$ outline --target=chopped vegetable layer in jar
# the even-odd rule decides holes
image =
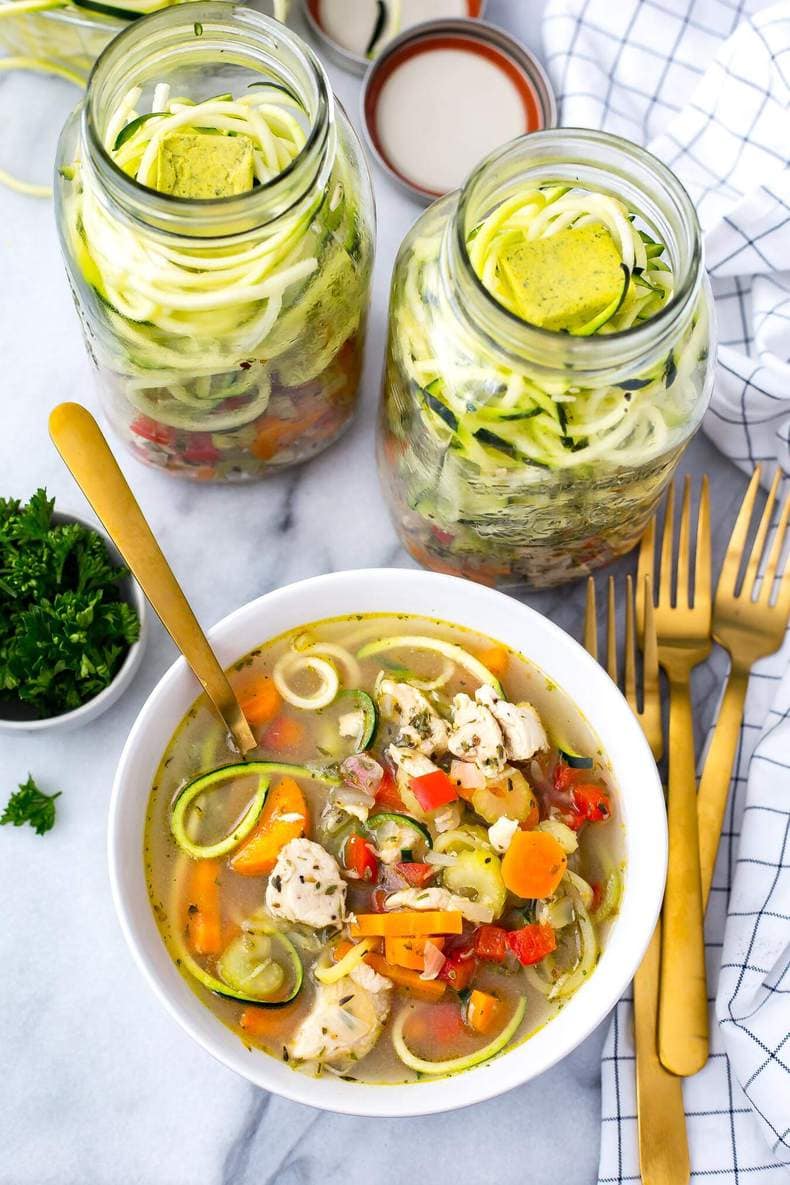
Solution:
[[[198,996],[247,1043],[312,1076],[325,1072],[368,1083],[410,1082],[460,1072],[512,1047],[547,1022],[594,971],[609,923],[617,912],[622,884],[622,838],[610,773],[594,734],[573,704],[524,657],[480,635],[429,619],[375,615],[322,621],[269,642],[236,664],[231,678],[259,745],[242,763],[203,698],[194,704],[163,757],[151,795],[146,826],[146,874],[154,913],[167,948]]]
[[[170,83],[132,87],[109,115],[101,138],[115,165],[140,187],[134,219],[111,198],[83,145],[61,169],[64,251],[110,420],[142,461],[197,480],[244,480],[311,458],[334,441],[349,423],[356,404],[373,249],[369,188],[351,131],[339,118],[306,182],[297,180],[310,151],[311,119],[299,94],[275,77],[261,77],[241,91],[196,100],[174,90]],[[257,198],[275,203],[249,215],[249,229],[237,234],[235,220]],[[228,202],[227,234],[213,207]],[[160,203],[168,200],[182,202],[176,214]]]
[[[671,251],[650,223],[611,192],[549,180],[532,184],[511,182],[477,208],[467,193],[447,197],[424,214],[403,245],[393,280],[388,364],[385,371],[379,465],[398,529],[407,548],[423,565],[499,586],[523,582],[540,587],[576,577],[628,550],[636,541],[709,398],[711,334],[705,289],[688,299],[687,276],[678,277]],[[498,168],[494,159],[478,175]]]

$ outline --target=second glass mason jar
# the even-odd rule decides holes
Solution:
[[[314,456],[335,441],[354,415],[357,399],[373,258],[374,210],[370,178],[362,151],[315,55],[293,32],[266,16],[224,1],[179,5],[136,22],[103,52],[90,77],[86,97],[67,123],[59,146],[56,199],[60,235],[67,271],[108,420],[140,460],[181,476],[208,481],[251,480]]]
[[[417,222],[403,243],[393,275],[389,338],[379,427],[379,468],[398,532],[406,548],[424,566],[500,586],[546,587],[575,579],[633,548],[709,403],[715,352],[710,289],[703,265],[699,225],[689,197],[677,178],[653,156],[631,143],[600,132],[562,128],[529,135],[490,155],[461,190],[435,203]],[[659,307],[655,314],[612,332],[613,321],[601,331],[559,332],[525,321],[492,294],[497,285],[487,261],[481,278],[477,234],[491,236],[512,213],[511,244],[549,226],[548,204],[569,195],[555,228],[594,222],[574,200],[575,193],[611,195],[628,211],[625,229],[637,236],[637,254],[647,254],[648,266],[626,269],[626,281],[641,285],[631,300],[635,308]],[[519,194],[535,194],[531,212],[519,208]],[[534,221],[534,212],[545,200],[547,211]]]

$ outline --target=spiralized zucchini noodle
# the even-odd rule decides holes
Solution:
[[[113,390],[134,411],[173,432],[212,433],[209,446],[246,456],[273,395],[273,375],[281,404],[269,456],[298,437],[298,412],[283,393],[308,384],[327,373],[345,342],[351,342],[362,327],[370,262],[368,245],[361,234],[349,163],[339,150],[331,180],[270,225],[249,234],[208,240],[153,235],[119,218],[100,190],[93,174],[79,159],[64,172],[66,237],[70,256],[98,298],[97,313],[110,333],[99,334],[95,352],[113,377]],[[261,80],[236,97],[226,94],[198,102],[172,94],[166,82],[154,87],[149,110],[140,111],[141,87],[132,87],[109,118],[102,138],[107,152],[124,172],[148,188],[156,188],[159,148],[174,131],[246,138],[252,144],[254,185],[264,185],[287,169],[306,145],[305,114],[298,98],[279,82]],[[334,389],[341,404],[354,370],[346,364],[324,380],[323,403],[312,396],[312,421],[326,411]]]
[[[672,348],[655,363],[616,382],[582,386],[571,369],[546,371],[500,346],[466,321],[449,291],[442,243],[449,213],[440,204],[424,216],[397,267],[392,306],[390,357],[385,388],[385,425],[395,447],[384,453],[395,467],[390,490],[402,529],[423,540],[434,560],[490,562],[495,575],[508,573],[521,548],[545,547],[542,560],[550,574],[573,562],[567,537],[569,518],[573,518],[574,482],[601,482],[605,473],[622,475],[620,484],[642,482],[641,496],[651,507],[667,464],[693,425],[705,378],[709,330],[704,300],[681,325]],[[575,332],[606,338],[654,318],[673,297],[675,281],[664,244],[639,227],[637,216],[612,195],[548,182],[505,199],[467,232],[467,249],[472,268],[499,305],[518,316],[501,260],[519,244],[545,240],[569,228],[604,227],[619,254],[625,283],[618,299],[586,327]],[[605,532],[613,507],[603,495],[590,510]],[[574,526],[583,551],[597,527],[589,518]],[[555,536],[565,535],[564,547],[553,550]]]
[[[577,468],[591,461],[640,462],[665,450],[673,421],[683,414],[694,394],[689,385],[707,337],[703,317],[691,326],[667,377],[668,359],[625,389],[607,386],[581,390],[571,379],[544,386],[536,382],[529,368],[490,354],[469,363],[480,348],[469,342],[455,365],[435,354],[430,318],[423,306],[438,289],[439,242],[434,238],[417,241],[407,271],[403,304],[397,311],[398,352],[415,384],[425,392],[424,421],[434,434],[452,441],[460,456],[477,464],[484,475],[497,470],[520,471],[526,481],[540,482],[540,467],[555,469]],[[673,294],[673,279],[669,264],[660,259],[665,247],[634,228],[624,204],[605,194],[568,192],[561,185],[533,189],[502,205],[473,231],[468,247],[473,266],[487,288],[504,306],[511,304],[500,270],[501,255],[519,239],[547,238],[567,228],[600,223],[610,232],[629,274],[628,291],[619,309],[596,332],[603,335],[619,332],[655,315]]]
[[[108,17],[130,19],[156,11],[184,0],[104,0],[16,0],[0,0],[0,41],[11,55],[0,59],[0,70],[16,70],[57,75],[83,88],[93,60],[116,31],[118,27],[101,22]],[[0,169],[0,184],[24,195],[41,198],[52,197],[52,186],[35,184],[16,178],[4,169]],[[24,18],[45,16],[49,12],[75,13],[83,20],[95,15],[95,29],[87,31],[44,20],[32,23]],[[274,17],[284,22],[287,18],[291,0],[273,0]]]
[[[572,933],[576,943],[577,956],[572,967],[563,971],[558,970],[554,955],[547,956],[538,965],[525,967],[526,975],[531,985],[550,1000],[560,1000],[573,994],[591,974],[595,967],[599,956],[599,944],[589,910],[593,894],[591,887],[577,874],[568,870],[563,882],[566,897],[570,899],[573,909]]]
[[[298,654],[292,651],[281,656],[273,668],[272,678],[279,693],[288,704],[303,710],[320,710],[333,702],[338,692],[340,684],[336,669],[329,660],[313,655]],[[317,682],[316,689],[308,694],[301,694],[294,689],[293,681],[297,676],[311,675]]]

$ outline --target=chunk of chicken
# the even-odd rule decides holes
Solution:
[[[499,698],[493,688],[484,684],[476,691],[476,700],[489,709],[500,726],[504,739],[507,756],[511,761],[526,761],[537,752],[548,747],[548,739],[539,715],[533,705],[525,701],[515,705]]]
[[[345,785],[335,789],[331,794],[329,800],[331,806],[346,814],[357,818],[360,822],[365,823],[375,803],[374,796],[356,788]]]
[[[505,853],[509,847],[515,834],[519,829],[519,824],[517,820],[510,818],[506,815],[501,815],[488,829],[488,835],[489,841],[496,852],[501,855]]]
[[[370,992],[380,992],[392,987],[392,981],[380,974],[364,962],[357,965],[349,974],[356,984]]]
[[[313,1007],[300,1025],[288,1046],[290,1058],[300,1061],[313,1061],[338,1067],[360,1060],[367,1055],[376,1043],[388,1015],[391,1001],[389,980],[376,976],[382,985],[374,989],[349,975],[332,984],[318,986]]]
[[[422,691],[405,682],[384,678],[379,681],[377,692],[378,707],[385,718],[398,724],[400,728],[398,744],[430,756],[447,751],[448,727]]]
[[[463,808],[461,802],[451,802],[439,807],[433,814],[432,820],[436,833],[439,834],[456,829],[460,826],[463,812]]]
[[[454,696],[452,707],[452,726],[447,748],[456,756],[473,763],[490,776],[500,773],[506,763],[506,753],[502,730],[491,709],[463,693]]]
[[[474,924],[486,924],[492,922],[494,914],[491,907],[483,905],[443,888],[434,887],[423,889],[412,888],[400,891],[389,896],[383,904],[386,911],[401,909],[457,911]]]
[[[307,925],[317,929],[332,926],[341,927],[345,917],[346,883],[342,880],[338,865],[334,858],[318,844],[305,838],[291,839],[280,852],[266,888],[266,906],[272,916]]]

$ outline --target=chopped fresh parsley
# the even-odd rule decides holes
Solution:
[[[56,815],[55,801],[60,795],[60,790],[51,796],[41,791],[29,773],[26,783],[20,784],[17,791],[12,794],[0,818],[0,825],[11,824],[18,827],[28,823],[38,835],[43,835],[54,826]]]
[[[133,607],[119,599],[118,579],[125,573],[115,566],[100,535],[78,523],[53,523],[54,499],[48,499],[45,490],[38,490],[26,505],[11,499],[0,499],[0,700],[15,700],[31,706],[40,717],[54,716],[81,706],[109,685],[139,634],[139,622]]]

